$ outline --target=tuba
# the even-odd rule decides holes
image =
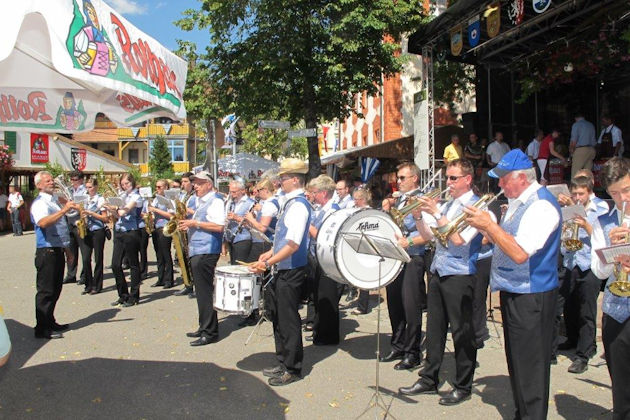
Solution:
[[[622,267],[620,263],[615,263],[614,274],[615,280],[607,287],[613,295],[620,297],[630,297],[630,283],[628,280],[628,273]],[[621,224],[623,224],[626,212],[626,202],[624,202],[622,208],[622,213]],[[626,235],[625,241],[626,243],[630,242],[630,236]]]
[[[187,240],[184,232],[181,232],[178,228],[179,221],[186,219],[186,202],[193,192],[189,192],[184,198],[184,202],[177,199],[175,200],[175,213],[166,224],[163,229],[164,236],[173,237],[173,244],[180,264],[181,275],[185,286],[189,287],[193,285],[192,278],[189,274],[187,252]]]
[[[423,203],[418,198],[425,197],[433,199],[438,199],[450,191],[447,187],[445,190],[435,189],[421,196],[415,196],[408,199],[408,204],[402,208],[398,209],[394,207],[390,209],[389,213],[392,218],[397,225],[404,231],[405,230],[404,223],[404,218]]]
[[[431,230],[434,235],[444,247],[448,247],[448,238],[455,233],[461,233],[469,226],[466,220],[468,216],[463,210],[456,218],[447,224],[436,228],[432,226]],[[484,195],[471,206],[480,209],[487,209],[491,203],[497,200],[499,196],[503,194],[503,189],[497,195],[490,193]]]

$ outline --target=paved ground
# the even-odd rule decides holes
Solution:
[[[38,340],[33,337],[34,313],[34,236],[28,232],[24,237],[0,236],[0,301],[13,343],[13,353],[8,365],[0,369],[0,418],[12,419],[33,418],[61,419],[104,418],[137,419],[205,418],[238,419],[305,419],[356,418],[366,409],[374,390],[377,311],[358,317],[344,309],[342,323],[344,338],[339,347],[305,346],[304,379],[289,386],[274,388],[268,386],[260,371],[274,362],[270,323],[263,323],[246,347],[245,341],[254,328],[237,329],[238,317],[220,314],[220,343],[192,349],[184,333],[196,329],[197,313],[195,300],[172,295],[178,288],[167,290],[149,287],[156,278],[146,279],[141,290],[141,305],[129,308],[113,308],[108,304],[116,299],[113,277],[107,269],[104,293],[92,296],[80,294],[82,287],[72,284],[64,287],[56,312],[58,322],[72,324],[62,340]],[[394,419],[434,419],[438,418],[487,419],[511,418],[513,407],[501,336],[501,325],[489,322],[492,337],[480,353],[472,400],[455,407],[440,407],[437,395],[408,398],[395,395],[397,388],[415,382],[416,372],[394,372],[392,364],[380,364],[381,391]],[[588,371],[581,375],[567,374],[571,353],[565,353],[552,369],[549,419],[609,419],[612,403],[608,373],[598,354],[592,361]],[[449,341],[441,378],[447,382],[454,377],[453,344]],[[389,320],[383,304],[381,328],[384,351],[388,351]],[[382,417],[383,410],[373,407],[363,418]],[[448,392],[450,385],[443,382],[439,392]],[[108,241],[107,262],[112,249]],[[371,302],[375,307],[377,296]]]

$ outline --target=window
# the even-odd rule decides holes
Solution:
[[[129,149],[128,154],[128,159],[130,163],[135,163],[133,164],[139,163],[138,158],[138,149]]]
[[[184,144],[185,140],[171,140],[167,139],[167,144],[169,149],[171,153],[171,162],[182,162],[187,161],[185,154],[185,148]],[[149,158],[153,147],[154,142],[153,140],[149,142]]]

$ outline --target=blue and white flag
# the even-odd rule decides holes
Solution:
[[[240,117],[238,117],[234,114],[229,114],[222,119],[221,122],[224,132],[225,143],[230,144],[236,141],[236,129],[235,131],[236,124]]]
[[[361,177],[361,181],[366,184],[376,172],[380,165],[380,161],[378,159],[369,157],[360,157]]]
[[[468,42],[471,48],[472,48],[478,45],[480,40],[481,30],[479,15],[477,15],[470,20],[468,24]]]

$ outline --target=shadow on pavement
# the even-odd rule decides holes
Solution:
[[[33,354],[46,344],[46,340],[20,339],[20,335],[33,329],[11,321],[10,330],[15,344],[11,360],[0,372],[0,418],[34,418],[79,419],[83,418],[158,419],[188,418],[257,419],[284,419],[284,410],[289,401],[281,397],[262,380],[246,372],[222,368],[210,363],[163,362],[93,358],[84,360],[55,362],[20,368]]]
[[[572,395],[566,394],[558,394],[554,396],[558,414],[563,418],[570,419],[576,419],[580,418],[585,419],[600,419],[611,414],[611,411],[599,405],[582,400]]]
[[[502,418],[513,418],[514,414],[514,408],[510,382],[508,375],[498,375],[494,376],[476,377],[473,383],[473,393],[480,395],[484,403],[495,407]],[[477,388],[481,386],[485,386],[484,390],[480,392]]]

